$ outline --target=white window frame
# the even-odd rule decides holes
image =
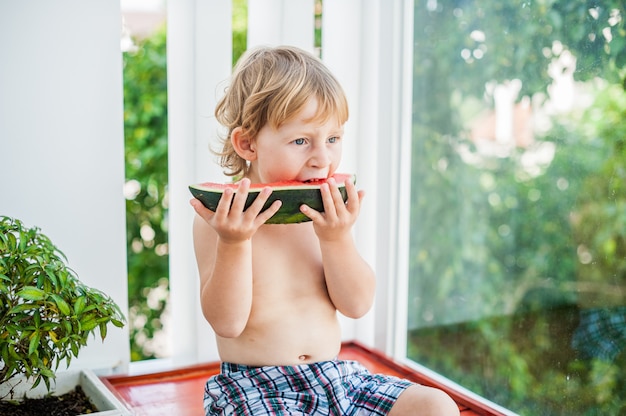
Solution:
[[[357,172],[358,183],[367,193],[355,231],[359,250],[375,269],[378,281],[376,302],[371,313],[354,323],[353,338],[399,359],[406,360],[406,344],[408,272],[408,230],[410,203],[410,178],[413,39],[413,0],[353,0],[324,3],[322,48],[323,58],[340,80],[350,98],[351,118],[347,129],[349,149],[346,162],[350,171]]]

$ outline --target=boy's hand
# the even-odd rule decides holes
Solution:
[[[347,201],[344,203],[343,199],[338,187],[333,178],[329,178],[326,184],[322,184],[320,189],[325,212],[321,213],[304,204],[300,208],[301,212],[307,216],[313,221],[315,232],[320,240],[330,241],[342,238],[345,234],[349,232],[356,221],[360,210],[360,204],[364,196],[364,191],[357,191],[354,183],[350,179],[346,179],[345,186],[347,193]]]
[[[262,225],[277,212],[281,205],[281,201],[275,201],[266,211],[260,212],[272,192],[271,188],[267,187],[262,190],[251,205],[244,211],[245,202],[248,196],[250,185],[250,179],[244,178],[240,183],[236,193],[230,188],[225,189],[215,212],[208,209],[198,200],[194,198],[190,202],[197,214],[203,218],[216,232],[222,241],[228,243],[236,243],[250,239],[258,229]]]

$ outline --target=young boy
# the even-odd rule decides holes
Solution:
[[[340,163],[344,124],[348,118],[347,100],[339,83],[323,64],[312,55],[294,47],[250,49],[238,62],[229,87],[215,109],[216,118],[228,131],[221,154],[221,163],[227,174],[242,178],[236,192],[225,191],[215,212],[209,211],[195,198],[191,203],[197,214],[194,224],[194,242],[201,282],[202,313],[215,331],[222,365],[220,374],[209,379],[205,387],[204,406],[208,415],[459,415],[458,407],[444,392],[389,376],[373,375],[356,362],[336,360],[342,343],[337,311],[350,318],[362,317],[372,306],[375,288],[375,274],[357,251],[351,230],[358,216],[364,194],[349,181],[345,182],[348,198],[345,204],[333,179],[321,187],[324,213],[303,205],[300,210],[313,221],[298,224],[282,225],[263,224],[281,207],[277,200],[265,212],[260,211],[272,190],[266,187],[247,210],[243,208],[251,183],[267,183],[289,180],[306,181],[331,177]]]

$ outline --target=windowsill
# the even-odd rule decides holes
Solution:
[[[210,376],[219,372],[220,368],[219,361],[172,370],[152,372],[138,375],[119,375],[100,377],[109,389],[137,416],[146,415],[152,416],[177,414],[186,416],[203,415],[202,401],[204,384]],[[423,384],[440,388],[450,394],[459,406],[462,416],[483,415],[503,415],[510,414],[467,392],[460,391],[445,384],[437,377],[425,371],[407,366],[357,342],[345,342],[339,356],[343,359],[357,360],[373,372],[395,375]]]
[[[152,359],[139,361],[130,363],[127,376],[137,376],[149,374],[159,373],[163,373],[169,371],[174,368],[173,360],[169,358],[160,358],[158,359]]]

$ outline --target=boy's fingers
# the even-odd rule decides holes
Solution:
[[[301,212],[313,221],[316,222],[322,219],[323,218],[322,214],[306,205],[307,204],[304,204],[300,206],[300,212]]]
[[[346,188],[347,196],[346,206],[350,212],[354,212],[355,208],[358,212],[358,210],[365,194],[366,193],[362,190],[357,191],[355,185],[351,181],[347,180],[345,184]]]
[[[327,215],[336,215],[336,207],[332,192],[330,185],[330,179],[329,182],[321,185],[320,189],[324,210]]]
[[[352,181],[348,179],[345,183],[345,188],[348,196],[348,200],[353,199],[359,199],[359,196],[355,185]]]
[[[262,211],[263,207],[272,193],[272,189],[270,187],[266,187],[258,193],[253,202],[245,211],[255,215],[255,217]]]
[[[250,185],[250,180],[247,178],[243,178],[240,182],[233,200],[230,210],[238,212],[243,212],[245,208],[245,204],[248,196]]]
[[[282,204],[282,201],[278,200],[275,200],[270,207],[258,215],[257,218],[258,221],[261,221],[261,224],[265,223],[268,220],[278,211]]]
[[[215,211],[215,214],[219,216],[227,216],[230,210],[233,198],[234,191],[230,188],[226,188],[223,193],[219,201]]]
[[[200,200],[199,200],[195,198],[190,199],[190,203],[196,213],[201,217],[208,221],[209,220],[213,217],[214,213],[214,212],[205,207]]]
[[[338,183],[337,185],[334,179],[330,179],[329,182],[330,180],[331,187],[330,187],[336,211],[341,209],[344,208],[345,204],[343,197],[339,188],[339,187]],[[349,192],[347,196],[351,196]],[[346,181],[345,185],[349,181]]]

